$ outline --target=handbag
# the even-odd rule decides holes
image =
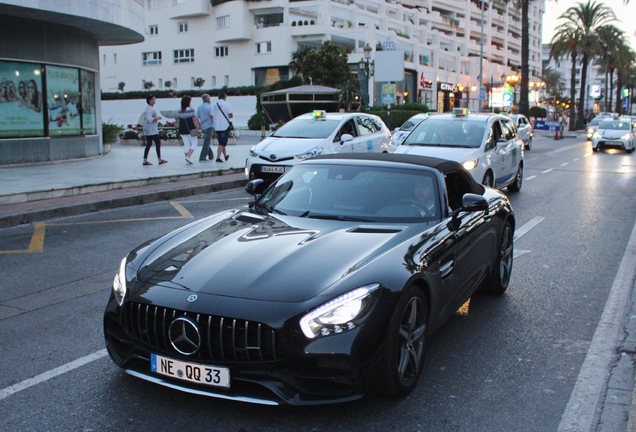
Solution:
[[[189,132],[191,137],[197,137],[198,139],[199,134],[199,130],[195,127],[194,122],[192,118],[187,118],[186,120],[187,124],[190,129]]]
[[[217,106],[219,109],[219,110],[227,121],[228,121],[229,125],[227,129],[228,132],[234,130],[234,128],[233,124],[228,118],[223,111],[217,101]]]

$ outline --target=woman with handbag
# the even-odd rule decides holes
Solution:
[[[189,159],[194,152],[198,144],[199,124],[195,110],[190,107],[191,101],[191,97],[186,95],[181,98],[181,109],[177,114],[178,128],[184,147],[184,151],[186,163],[190,165],[194,163]]]

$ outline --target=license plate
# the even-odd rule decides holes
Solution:
[[[623,143],[619,141],[606,141],[606,145],[617,146],[622,146]]]
[[[212,386],[230,388],[230,374],[228,368],[210,366],[167,358],[156,354],[151,354],[151,371],[166,376],[193,383]]]
[[[285,173],[286,166],[262,166],[261,168],[261,172],[268,173],[272,173],[281,174]]]

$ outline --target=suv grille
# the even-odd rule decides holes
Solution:
[[[168,338],[168,329],[174,318],[187,316],[197,322],[201,338],[201,345],[199,351],[187,358],[205,361],[244,362],[257,362],[278,360],[281,354],[275,331],[266,325],[256,322],[196,313],[189,313],[177,310],[138,303],[126,303],[123,313],[123,326],[126,332],[139,341],[156,349],[173,354],[179,354],[173,348]]]

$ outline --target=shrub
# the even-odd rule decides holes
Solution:
[[[102,132],[103,140],[104,144],[111,144],[116,142],[118,136],[121,131],[121,127],[120,126],[108,123],[102,123]]]

